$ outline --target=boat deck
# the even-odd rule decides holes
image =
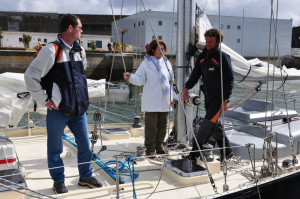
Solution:
[[[70,193],[55,195],[52,189],[53,182],[49,174],[47,166],[47,162],[46,135],[33,135],[35,136],[17,137],[10,138],[14,143],[19,159],[25,170],[25,178],[28,188],[47,195],[60,198],[116,198],[116,182],[95,163],[92,164],[94,171],[94,176],[103,184],[103,188],[91,189],[87,187],[82,187],[78,185],[78,177],[76,148],[67,142],[64,142],[64,149],[62,156],[65,166],[65,172],[66,178],[65,183]],[[151,198],[195,198],[212,196],[215,193],[207,177],[205,182],[197,181],[192,184],[193,180],[187,181],[181,178],[175,179],[169,176],[168,171],[162,170],[164,162],[164,158],[161,158],[153,160],[148,158],[139,158],[134,166],[135,172],[139,173],[139,177],[135,180],[135,187],[137,198],[148,198],[151,194]],[[102,151],[99,156],[103,162],[114,160],[116,155],[135,153],[137,146],[143,146],[144,137],[131,137],[127,139],[107,140],[103,140],[103,145],[107,147],[107,150]],[[245,161],[237,162],[230,161],[228,165],[228,173],[227,182],[230,190],[239,188],[240,186],[250,184],[250,181],[244,176],[253,174],[249,160]],[[124,184],[120,184],[120,198],[133,198],[132,184],[130,180]],[[222,170],[212,175],[216,185],[218,193],[223,193],[224,178]],[[182,158],[178,151],[170,151],[170,156],[165,160]],[[94,148],[96,154],[101,148],[101,143],[99,139]],[[14,193],[13,198],[32,198],[32,197]],[[259,171],[262,162],[256,161],[256,167]],[[124,162],[124,157],[119,159]],[[245,175],[240,174],[245,172]]]

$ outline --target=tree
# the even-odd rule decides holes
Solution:
[[[128,31],[127,29],[122,29],[124,30],[120,30],[122,36],[121,39],[122,47],[122,51],[126,50],[125,49],[124,46],[125,48],[124,43],[124,34],[129,32]]]
[[[119,41],[113,41],[113,48],[116,50],[120,50],[120,45]]]
[[[96,50],[97,49],[96,42],[93,40],[91,44],[91,48],[92,50]]]
[[[24,45],[25,48],[29,48],[29,43],[31,42],[32,38],[30,35],[24,34],[23,33],[23,37],[22,41]]]
[[[2,42],[3,34],[2,36],[3,31],[1,25],[0,27],[0,47],[2,47]]]

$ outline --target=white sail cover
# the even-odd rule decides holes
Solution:
[[[8,72],[0,74],[0,126],[5,127],[12,126],[16,127],[19,122],[22,118],[25,113],[34,111],[34,101],[28,93],[26,94],[27,91],[24,79],[24,74],[18,73],[10,73]],[[89,96],[91,98],[96,98],[105,96],[105,79],[95,80],[87,79]],[[37,106],[36,112],[43,114],[46,114],[46,107],[38,105]]]
[[[234,72],[235,82],[238,86],[249,88],[253,88],[261,84],[261,89],[266,89],[267,78],[269,83],[269,88],[272,87],[273,79],[273,72],[274,74],[274,89],[282,90],[284,84],[284,90],[287,92],[296,92],[300,90],[300,71],[296,69],[292,68],[288,69],[284,66],[281,66],[281,68],[276,67],[272,64],[269,64],[258,59],[247,60],[239,54],[224,44],[222,42],[221,47],[222,51],[223,51],[230,55],[232,63],[232,67]],[[204,34],[207,29],[213,28],[209,20],[205,14],[202,12],[196,21],[196,30],[199,36],[199,39],[197,45],[198,48],[203,49],[205,45],[205,41]],[[269,79],[267,77],[269,73]]]

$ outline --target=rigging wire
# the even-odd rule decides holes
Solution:
[[[267,72],[266,89],[266,95],[265,99],[267,103],[268,99],[269,83],[270,63],[270,54],[271,40],[272,20],[273,0],[269,0],[271,1],[271,13],[270,20],[269,35],[269,39],[268,56]],[[266,158],[266,153],[265,155],[266,147],[266,142],[264,138],[263,149],[263,166],[265,166]],[[266,102],[265,107],[265,125],[266,127],[267,117],[268,105]],[[264,137],[267,137],[267,130],[268,129],[264,128]]]
[[[293,136],[291,132],[291,129],[289,116],[287,102],[285,89],[284,84],[288,76],[288,75],[285,70],[281,67],[280,66],[281,77],[283,94],[284,97],[285,107],[287,115],[287,119],[289,134],[289,141],[292,154],[293,160],[293,165],[297,164],[298,162],[298,161],[295,154],[293,142]],[[279,3],[278,0],[277,1],[277,5],[276,20],[276,24],[274,24],[275,34],[275,45],[276,43],[274,50],[274,61],[275,59],[275,49],[277,49],[277,54],[280,65],[281,66],[280,58],[279,53],[279,49],[277,37],[277,30],[278,12],[278,7]],[[287,74],[287,76],[284,80],[283,77],[282,71],[283,71]],[[278,161],[278,156],[276,159],[276,167],[277,169]],[[276,141],[276,143],[276,149],[278,146]],[[273,17],[273,22],[274,20],[274,15],[272,15]],[[277,137],[277,132],[276,134],[276,139]],[[276,168],[276,172],[277,174],[277,170]],[[275,154],[278,155],[278,153]]]
[[[172,26],[171,31],[171,52],[170,61],[172,59],[173,53],[173,38],[174,26],[175,24],[174,23],[175,9],[175,0],[173,0],[173,5],[172,16],[171,25],[172,23],[171,28]]]
[[[219,34],[220,48],[220,69],[221,87],[221,103],[222,101],[221,107],[222,111],[221,112],[221,122],[224,127],[224,105],[223,86],[223,72],[222,47],[222,43],[221,34]],[[222,128],[223,138],[223,159],[223,168],[224,182],[223,189],[224,191],[228,191],[229,189],[229,187],[227,183],[227,164],[226,159],[225,140],[226,133],[225,132],[225,128]],[[220,0],[218,0],[219,19],[219,30],[221,30],[221,5]]]
[[[196,145],[199,150],[200,156],[202,159],[204,163],[206,170],[207,168],[208,176],[209,178],[212,186],[216,194],[217,193],[218,193],[213,179],[208,167],[206,159],[202,152],[202,151],[196,137],[195,133],[193,129],[192,122],[187,116],[186,118],[186,122],[189,126],[192,131],[192,135],[194,139]],[[182,110],[183,110],[185,116],[187,115],[186,111],[184,107],[184,104],[180,96],[178,99],[179,104],[182,106]],[[180,141],[180,143],[183,143],[188,135],[186,134]],[[178,92],[177,94],[179,94]]]
[[[277,37],[277,31],[278,11],[278,0],[277,2],[277,6],[276,23],[275,23],[273,7],[273,0],[270,0],[271,4],[271,10],[270,25],[269,42],[268,63],[267,87],[266,94],[266,102],[268,99],[268,83],[269,69],[270,55],[271,35],[272,23],[273,23],[275,35],[274,60],[275,60],[276,52],[277,49],[278,57],[279,59],[279,53]],[[281,76],[283,93],[284,97],[285,107],[287,115],[288,128],[289,132],[289,141],[293,159],[292,161],[294,166],[299,162],[296,158],[294,150],[293,141],[293,137],[291,133],[290,122],[288,112],[286,96],[284,88],[284,84],[286,80],[287,79],[283,80],[282,67],[280,67]],[[270,158],[267,157],[266,156],[266,142],[264,138],[263,151],[263,166],[265,166],[265,164],[266,158],[268,159],[272,158],[271,152],[270,154]],[[275,165],[275,172],[277,175],[278,165],[278,154],[276,154]],[[272,104],[274,96],[273,94],[274,90],[274,77],[275,65],[273,68],[273,80],[272,99]],[[265,110],[265,125],[266,127],[267,113],[267,105],[266,103]],[[276,132],[276,150],[278,146],[277,134]],[[267,163],[273,166],[271,167],[274,168],[274,165],[273,161]],[[270,133],[272,133],[272,121],[273,123],[272,119],[271,122]],[[264,137],[266,138],[266,132],[267,128],[265,127]],[[272,173],[273,174],[274,174],[274,170],[273,168]],[[273,108],[272,106],[272,110],[273,112]]]
[[[25,192],[21,191],[16,188],[11,187],[6,185],[2,183],[0,183],[0,186],[2,186],[6,188],[20,193],[26,195],[36,198],[41,198],[41,199],[45,197],[54,199],[58,199],[58,198],[45,194],[42,193],[31,189],[25,186],[20,185],[11,181],[5,179],[1,177],[0,176],[0,181],[3,182],[11,184],[21,189],[24,189],[31,192],[41,196],[43,197],[39,197]]]
[[[277,0],[277,4],[276,19],[276,23],[274,24],[275,34],[275,39],[274,56],[274,62],[275,60],[276,50],[278,45],[276,37],[277,33],[278,14],[278,0]],[[272,104],[274,104],[274,92],[275,76],[275,61],[273,67],[273,71],[272,94]],[[276,153],[275,162],[275,173],[277,176],[278,172],[277,170],[278,164],[278,153]],[[279,134],[275,133],[275,142],[276,150],[278,150],[278,135]],[[271,119],[271,123],[270,132],[272,132],[273,122],[272,118],[273,116],[272,114]],[[272,8],[273,18],[274,20],[274,15],[273,10]],[[275,107],[272,107],[272,113],[274,108]],[[279,51],[278,52],[279,54]]]
[[[117,26],[115,17],[112,4],[112,0],[110,0],[110,4],[113,16],[114,24],[116,31],[117,36],[119,44],[120,44],[119,32]],[[126,68],[124,59],[122,51],[122,48],[120,48],[120,52],[122,59],[123,66],[124,68],[124,72],[126,72]]]
[[[199,7],[201,6],[198,6],[200,10],[200,11],[204,13],[205,10],[207,5],[208,0],[206,0],[203,10]]]
[[[121,10],[120,15],[120,20],[122,18],[122,14],[124,2],[124,0],[122,0]]]
[[[261,199],[260,190],[258,184],[258,180],[256,175],[255,162],[255,144],[253,143],[249,144],[247,144],[246,147],[247,147],[250,161],[253,171],[255,184],[256,184],[258,194],[260,199]],[[253,162],[252,160],[250,152],[250,148],[252,144],[254,148],[253,151]]]
[[[159,49],[162,55],[164,55],[164,54],[161,48],[156,34],[153,27],[147,11],[144,4],[143,0],[141,0],[141,2],[143,6],[145,12],[149,23],[153,33]],[[169,75],[171,78],[170,82],[170,86],[174,84],[174,79],[168,67],[166,59],[163,59],[165,63],[166,68],[168,71]]]
[[[170,60],[172,59],[173,51],[173,34],[174,24],[175,4],[175,0],[173,0],[173,9],[172,13],[171,28],[172,26],[171,31],[171,51]],[[168,113],[169,120],[168,118],[167,133],[168,135],[166,145],[170,144],[168,142],[172,140],[169,139],[170,135],[170,128],[171,116],[170,112],[171,114],[171,105],[169,108],[169,115]],[[174,100],[172,99],[171,98],[171,88],[170,90],[170,102]],[[175,108],[176,101],[174,104],[174,110]],[[174,113],[176,111],[175,109]]]
[[[138,0],[136,0],[136,23],[135,21],[136,27],[135,25],[136,29],[135,27],[136,32],[135,30],[136,36],[136,45],[135,54],[136,52],[135,56],[136,64],[137,62],[137,57],[138,51],[137,53],[138,45],[138,31],[137,27],[138,21]],[[134,97],[135,105],[134,103],[135,111],[135,116],[137,116],[137,86],[135,86],[134,89],[135,95],[134,93]],[[140,44],[139,46],[141,46]]]

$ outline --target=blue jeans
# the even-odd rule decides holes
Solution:
[[[79,117],[72,117],[66,116],[59,111],[55,110],[51,110],[47,109],[47,145],[48,165],[49,171],[52,178],[55,182],[64,182],[64,166],[63,161],[60,155],[63,151],[63,142],[62,138],[64,130],[67,125],[75,137],[75,141],[78,147],[77,158],[78,156],[78,167],[79,173],[81,178],[90,178],[92,175],[92,168],[90,164],[92,157],[92,152],[90,148],[90,143],[88,135],[87,119],[85,114]],[[60,168],[54,168],[58,166]],[[79,164],[84,163],[86,164]]]

